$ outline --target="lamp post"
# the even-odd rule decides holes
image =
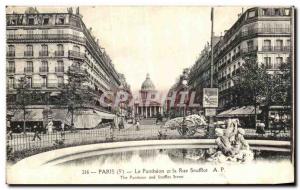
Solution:
[[[187,92],[188,87],[187,84],[187,80],[185,76],[184,77],[182,81],[183,89],[184,87],[184,92]],[[187,107],[186,109],[186,103],[184,99],[184,109],[183,116],[186,117],[186,111]]]

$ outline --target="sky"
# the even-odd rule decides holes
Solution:
[[[110,56],[117,71],[124,74],[134,93],[139,90],[148,72],[157,90],[162,91],[166,91],[173,85],[184,69],[192,66],[195,62],[201,51],[210,39],[210,30],[211,26],[210,17],[210,13],[211,7],[191,6],[87,6],[81,6],[80,12],[87,27],[92,27],[92,32],[95,37],[99,39],[100,44]],[[214,31],[215,35],[219,35],[231,27],[238,18],[238,14],[242,12],[242,7],[214,7]],[[68,7],[36,7],[41,12],[66,12]],[[7,13],[14,11],[22,14],[26,8],[22,7],[8,7]]]

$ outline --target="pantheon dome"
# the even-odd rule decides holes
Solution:
[[[149,74],[147,74],[145,81],[142,83],[141,90],[146,91],[154,91],[155,89],[155,87],[153,83],[150,78]]]

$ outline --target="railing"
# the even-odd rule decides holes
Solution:
[[[49,52],[47,51],[40,51],[39,54],[39,56],[48,56],[49,54]]]
[[[15,51],[8,51],[6,54],[7,57],[15,57]]]
[[[64,67],[55,67],[55,72],[64,72]]]
[[[217,57],[218,58],[220,58],[224,56],[228,51],[237,46],[237,44],[246,39],[253,36],[258,35],[266,35],[270,34],[281,35],[290,35],[291,33],[291,29],[289,28],[253,28],[253,29],[246,31],[241,31],[236,34],[233,38],[231,37],[224,41],[222,44],[224,44],[228,43],[228,40],[231,39],[233,40],[222,50],[217,53],[215,61],[218,61]],[[220,45],[223,46],[225,45]]]
[[[48,72],[48,67],[40,67],[39,70],[39,72]]]
[[[83,53],[75,51],[69,50],[68,53],[69,58],[81,59],[85,59],[85,53]]]
[[[8,74],[12,74],[15,73],[15,68],[8,68],[7,71]]]
[[[33,73],[33,68],[26,68],[25,66],[24,71],[26,73]]]
[[[29,56],[33,56],[33,51],[25,51],[24,54],[24,56],[27,56],[25,57]]]
[[[42,40],[70,40],[77,41],[83,43],[85,43],[85,38],[70,34],[37,34],[33,35],[29,34],[16,34],[14,35],[7,35],[7,40],[31,40],[35,41]]]
[[[291,46],[263,46],[261,51],[267,51],[282,52],[289,52],[291,48],[289,47]]]
[[[55,56],[64,56],[64,51],[55,51]]]

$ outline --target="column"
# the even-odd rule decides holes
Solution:
[[[145,115],[144,114],[144,110],[142,105],[141,107],[141,116]]]
[[[147,108],[149,107],[145,106],[146,112],[146,119],[148,116],[148,112]]]
[[[156,108],[158,107],[156,106],[154,106],[154,114],[156,117],[157,113],[155,112],[157,112]]]
[[[152,106],[148,107],[150,108],[150,117],[152,117]]]

